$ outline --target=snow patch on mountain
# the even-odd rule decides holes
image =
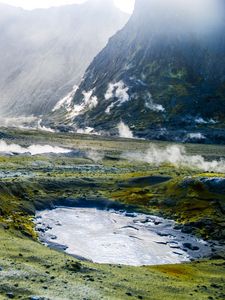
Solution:
[[[54,112],[62,108],[66,109],[69,112],[71,109],[71,105],[75,94],[78,88],[78,87],[79,86],[75,85],[70,93],[69,93],[56,104],[52,111],[53,112]]]
[[[75,104],[71,111],[70,112],[68,116],[68,118],[74,118],[81,114],[82,114],[86,111],[94,109],[98,104],[98,100],[97,96],[93,95],[94,91],[93,89],[87,92],[85,91],[82,92],[83,96],[83,102],[82,100],[81,104]]]
[[[203,134],[199,132],[200,133],[191,133],[187,134],[187,139],[196,140],[205,140],[206,138]]]
[[[84,128],[78,128],[76,129],[76,133],[80,134],[95,135],[100,135],[100,133],[96,132],[94,128],[90,127],[86,127]]]
[[[160,104],[158,104],[154,103],[151,93],[148,92],[146,98],[145,103],[145,107],[155,112],[165,112],[165,108]]]
[[[218,123],[216,121],[212,119],[206,120],[201,117],[197,117],[196,119],[195,117],[195,123],[200,125],[203,124],[213,124],[211,125]]]
[[[44,126],[43,124],[42,126],[42,119],[40,119],[39,121],[38,119],[37,128],[37,129],[43,131],[47,132],[51,132],[53,133],[56,131],[52,129],[52,128]]]
[[[113,84],[114,83],[109,83],[108,88],[105,95],[105,99],[108,100],[115,97],[116,98],[122,102],[122,103],[128,101],[129,99],[129,95],[128,93],[129,89],[122,80]]]
[[[124,103],[130,100],[129,94],[128,93],[129,89],[121,79],[121,81],[114,83],[109,83],[108,88],[105,94],[105,100],[116,99],[118,99],[109,105],[105,111],[108,114],[110,114],[111,110],[116,106],[118,107],[122,105]]]
[[[83,93],[82,93],[84,97],[84,103],[85,107],[86,107],[90,110],[94,108],[98,105],[98,98],[95,96],[93,96],[93,90],[91,90],[87,92],[83,91]]]

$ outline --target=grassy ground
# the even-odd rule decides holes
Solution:
[[[225,294],[224,285],[225,264],[222,260],[200,262],[184,265],[149,267],[126,267],[103,265],[97,265],[83,262],[80,264],[73,258],[45,247],[29,239],[19,236],[14,233],[0,230],[0,240],[1,244],[0,253],[0,265],[2,269],[0,272],[0,299],[7,299],[7,294],[13,293],[15,299],[30,299],[31,296],[43,296],[48,299],[149,299],[156,300],[165,299],[224,299]]]
[[[18,143],[22,146],[33,144],[48,144],[75,148],[78,154],[71,156],[64,155],[12,156],[0,156],[0,300],[12,297],[16,299],[32,299],[31,296],[40,296],[49,299],[183,299],[225,299],[225,264],[223,259],[197,262],[189,264],[172,266],[144,267],[139,268],[79,263],[71,257],[47,248],[37,243],[32,221],[35,210],[50,207],[56,204],[75,205],[77,200],[82,201],[88,200],[99,201],[106,199],[133,206],[138,210],[174,218],[178,223],[188,226],[197,234],[206,238],[225,239],[224,209],[225,197],[221,191],[210,191],[199,179],[214,177],[222,178],[225,174],[205,173],[198,169],[180,168],[167,164],[156,166],[141,162],[123,160],[120,155],[125,151],[146,151],[149,147],[149,142],[84,136],[68,134],[57,134],[27,131],[7,130],[1,129],[0,134],[8,143]],[[225,156],[225,147],[202,145],[186,145],[187,153],[192,154],[202,154],[208,159]],[[167,143],[157,143],[158,147],[162,148],[168,145]],[[156,178],[154,183],[142,177]],[[168,177],[163,183],[157,178]]]

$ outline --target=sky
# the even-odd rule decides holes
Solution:
[[[0,3],[3,3],[15,6],[24,8],[25,9],[29,9],[29,10],[37,8],[45,8],[53,6],[58,6],[70,4],[75,3],[81,3],[87,1],[85,0],[0,0]],[[118,7],[122,10],[128,13],[132,13],[134,5],[135,0],[114,0],[115,5]]]

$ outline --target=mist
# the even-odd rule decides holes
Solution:
[[[37,121],[37,118],[34,116],[25,117],[27,116],[22,116],[20,117],[16,117],[0,118],[0,126],[5,127],[23,127],[27,124],[29,124],[33,122]]]
[[[122,158],[132,161],[136,161],[143,162],[159,166],[166,163],[171,164],[179,168],[180,167],[195,168],[205,171],[225,172],[225,160],[221,159],[219,160],[207,161],[203,156],[199,155],[188,155],[184,146],[176,145],[169,146],[163,149],[156,146],[156,145],[152,144],[147,151],[143,152],[125,152],[122,154]]]
[[[12,154],[16,153],[17,154],[24,154],[28,153],[33,156],[34,155],[52,153],[59,154],[63,153],[67,153],[71,152],[71,150],[55,146],[45,145],[35,145],[35,144],[28,147],[23,147],[17,144],[8,144],[4,141],[0,141],[0,153],[7,153]]]
[[[98,1],[88,1],[81,4],[76,4],[69,6],[63,6],[45,9],[40,9],[28,11],[23,9],[0,4],[0,55],[1,59],[0,70],[0,116],[38,115],[39,116],[48,113],[63,104],[56,105],[60,100],[69,101],[69,99],[63,99],[72,91],[74,91],[74,85],[79,85],[86,69],[93,59],[106,44],[109,38],[120,29],[127,21],[129,16],[116,7],[112,5],[111,1],[100,0]]]
[[[95,163],[101,163],[105,156],[105,154],[103,153],[104,152],[91,150],[86,152],[86,157],[93,161]]]
[[[171,28],[176,31],[181,31],[183,32],[191,30],[195,31],[201,29],[206,32],[215,25],[221,22],[223,16],[224,10],[223,12],[224,7],[221,0],[138,0],[136,3],[136,8],[146,5],[151,9],[151,17],[150,23],[152,20],[157,27],[158,31],[160,23],[162,27],[161,29],[168,32]],[[184,26],[181,28],[179,27],[177,21]],[[173,22],[171,22],[171,17],[174,17]],[[157,29],[154,26],[153,29]]]

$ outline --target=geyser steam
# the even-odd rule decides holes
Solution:
[[[134,161],[134,160],[151,164],[160,165],[166,163],[172,164],[178,167],[187,167],[200,169],[206,171],[210,171],[225,172],[225,161],[221,159],[219,160],[208,161],[204,159],[201,155],[189,155],[187,154],[184,146],[175,145],[169,146],[163,149],[158,147],[155,145],[151,145],[149,149],[145,152],[125,152],[122,156],[123,158]]]
[[[57,154],[62,153],[67,153],[71,152],[71,150],[55,146],[45,145],[32,145],[28,147],[21,147],[20,145],[16,144],[8,144],[4,141],[0,141],[0,152],[9,153],[15,153],[22,154],[29,153],[32,155],[44,154],[49,153],[53,153]]]

